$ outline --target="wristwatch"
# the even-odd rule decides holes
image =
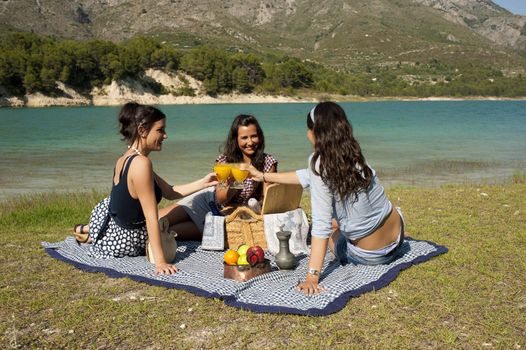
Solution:
[[[317,270],[313,268],[309,268],[308,270],[308,274],[314,275],[315,276],[319,276],[320,272]]]

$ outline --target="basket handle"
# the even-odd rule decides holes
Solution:
[[[262,219],[262,216],[257,214],[251,209],[245,206],[241,206],[236,209],[229,215],[225,218],[226,223],[228,223],[232,221],[238,216],[243,213],[250,215],[250,217],[254,220]]]
[[[250,226],[250,224],[245,221],[241,223],[241,232],[243,239],[244,237],[244,242],[250,246],[253,246],[254,244],[254,239]]]

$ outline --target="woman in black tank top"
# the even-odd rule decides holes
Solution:
[[[88,225],[76,225],[74,229],[75,236],[80,243],[91,242],[90,254],[99,258],[145,255],[146,240],[150,240],[156,274],[172,274],[178,271],[177,267],[166,261],[161,244],[161,235],[157,205],[163,197],[170,200],[177,199],[216,184],[215,174],[211,173],[196,181],[188,184],[172,186],[155,173],[149,155],[153,151],[160,151],[167,136],[165,129],[166,123],[166,116],[156,108],[135,103],[127,103],[121,109],[118,118],[123,139],[128,145],[128,149],[116,162],[112,184],[111,195],[103,200],[94,208]]]

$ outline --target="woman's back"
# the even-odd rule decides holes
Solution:
[[[115,170],[115,175],[118,173],[118,176],[114,176],[109,207],[111,217],[121,226],[127,228],[137,228],[143,226],[145,223],[145,217],[139,200],[132,197],[130,193],[129,184],[129,169],[134,158],[139,155],[132,155],[127,157],[121,157],[117,162]],[[154,189],[157,202],[161,201],[162,195],[161,190],[158,185],[154,181]],[[120,171],[116,171],[120,168]]]
[[[372,233],[379,226],[392,210],[392,206],[386,195],[383,187],[379,182],[374,169],[371,168],[373,176],[367,189],[358,191],[356,199],[351,196],[342,201],[336,201],[335,205],[336,217],[341,231],[351,240],[356,240],[364,237]]]

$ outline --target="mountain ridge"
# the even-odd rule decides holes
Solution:
[[[511,71],[516,67],[526,67],[526,16],[514,15],[488,0],[243,0],[164,0],[160,1],[144,0],[139,3],[125,0],[46,1],[4,0],[0,5],[0,22],[8,28],[73,39],[100,39],[122,41],[137,35],[155,36],[182,48],[207,43],[236,49],[283,53],[315,61],[348,71],[357,70],[369,65],[394,65],[401,62],[423,62],[432,58],[447,62],[474,60],[496,65]]]
[[[526,16],[515,15],[491,1],[485,0],[475,1],[479,6],[475,8],[470,6],[471,2],[464,0],[413,0],[419,3],[432,7],[443,12],[443,16],[447,19],[451,21],[471,28],[481,35],[497,43],[501,43],[519,50],[526,50]],[[496,30],[498,26],[501,30]]]

